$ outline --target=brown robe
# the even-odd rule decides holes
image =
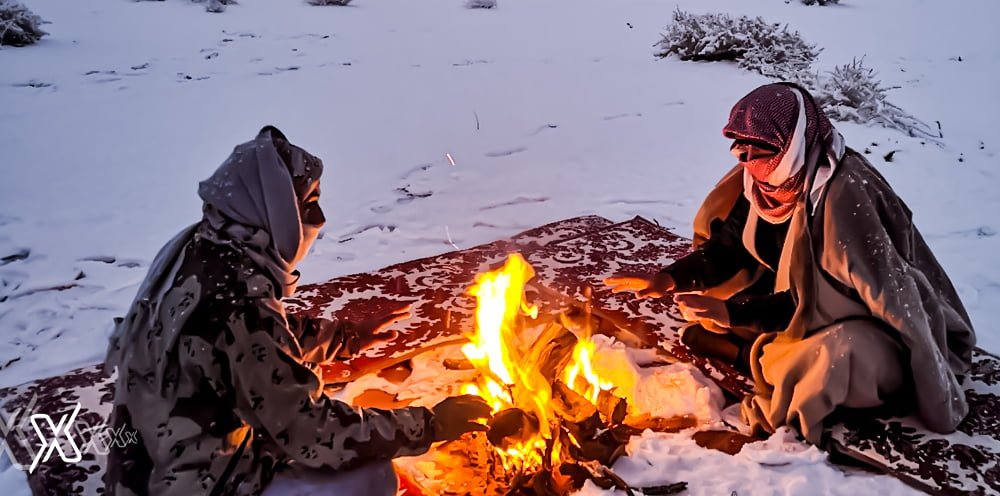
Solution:
[[[824,419],[838,407],[875,407],[910,383],[918,417],[934,432],[952,432],[969,410],[959,379],[968,369],[975,336],[969,318],[950,280],[913,224],[911,212],[874,168],[858,152],[848,150],[815,206],[805,205],[809,195],[802,195],[792,217],[778,267],[775,291],[791,290],[797,304],[795,313],[785,331],[757,336],[751,354],[751,367],[756,386],[755,394],[743,400],[743,414],[752,427],[771,431],[785,424],[797,425],[808,440],[819,443]],[[695,248],[709,238],[713,219],[725,219],[743,190],[743,168],[737,165],[709,194],[695,218]],[[723,299],[748,286],[757,276],[745,270],[711,293]],[[744,231],[744,244],[754,256],[754,229],[759,219],[752,211]]]

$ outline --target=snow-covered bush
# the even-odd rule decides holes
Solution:
[[[875,78],[877,74],[873,69],[865,67],[862,60],[855,59],[850,63],[837,66],[827,74],[814,75],[810,80],[800,81],[808,87],[817,102],[831,119],[863,123],[877,123],[887,127],[907,132],[908,134],[934,138],[938,137],[926,124],[886,100],[887,92],[891,88],[882,86],[880,81]]]
[[[818,4],[820,5],[835,4],[839,3],[839,0],[801,0],[802,3],[806,5],[811,5]]]
[[[227,5],[231,5],[237,2],[234,0],[192,0],[198,2],[202,2],[206,4],[205,9],[207,12],[216,13],[221,13],[225,11]]]
[[[466,0],[466,8],[485,8],[487,9],[496,7],[497,3],[497,0]]]
[[[46,23],[37,15],[33,13],[23,4],[17,0],[0,0],[0,46],[24,46],[37,42],[47,33],[39,28]]]
[[[886,100],[887,87],[881,86],[874,70],[864,66],[860,59],[838,66],[826,74],[816,74],[809,68],[821,50],[803,40],[797,31],[790,31],[784,25],[769,23],[758,17],[753,19],[746,17],[733,18],[724,14],[692,14],[679,10],[674,11],[673,21],[656,45],[658,57],[676,56],[683,60],[704,61],[735,60],[741,68],[780,80],[797,82],[807,88],[831,119],[869,124],[874,123],[906,132],[911,135],[934,139],[940,137],[924,123]],[[806,2],[835,3],[838,0],[802,0]]]
[[[349,4],[352,0],[307,0],[309,4],[318,6],[333,5],[344,6]]]
[[[677,56],[682,60],[705,61],[732,60],[737,62],[742,68],[760,73],[766,76],[789,80],[797,80],[797,76],[807,71],[820,50],[804,41],[797,31],[789,31],[786,25],[765,22],[761,17],[751,18],[744,16],[736,18],[723,14],[692,14],[678,9],[674,13],[673,22],[656,45],[658,57]]]

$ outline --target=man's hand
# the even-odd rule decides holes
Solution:
[[[435,440],[440,441],[451,441],[457,439],[467,432],[480,431],[487,431],[487,426],[479,420],[488,420],[491,416],[491,408],[481,397],[473,395],[463,395],[444,399],[432,408]]]
[[[387,314],[357,323],[347,323],[344,327],[344,346],[339,355],[350,357],[356,356],[364,351],[394,340],[398,335],[398,331],[387,329],[396,323],[412,317],[411,305],[405,305]]]
[[[673,291],[676,286],[674,279],[667,272],[659,272],[650,277],[626,276],[610,277],[604,280],[604,283],[612,288],[612,292],[616,293],[628,291],[635,293],[638,298],[660,298]]]
[[[686,319],[690,321],[707,321],[711,324],[725,328],[730,327],[730,319],[727,307],[725,301],[708,296],[690,293],[692,294],[679,294],[674,296],[674,300],[678,305],[682,315]]]

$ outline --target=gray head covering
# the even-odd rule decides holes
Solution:
[[[277,283],[277,298],[288,296],[294,291],[298,276],[295,266],[307,252],[321,225],[303,224],[300,212],[302,201],[297,195],[305,193],[310,185],[320,179],[323,167],[319,159],[290,144],[282,133],[270,125],[261,130],[254,140],[236,146],[233,152],[211,177],[200,183],[198,192],[204,203],[202,221],[183,230],[166,244],[157,255],[137,293],[126,318],[116,320],[105,368],[110,372],[130,353],[155,354],[158,350],[137,350],[139,337],[158,324],[165,329],[158,341],[169,349],[191,312],[172,313],[171,322],[164,322],[160,309],[164,301],[183,262],[185,249],[196,235],[214,243],[228,245],[248,257],[270,274]]]
[[[318,227],[303,224],[299,210],[301,199],[297,198],[292,176],[307,184],[317,181],[322,173],[322,162],[300,148],[289,145],[283,135],[275,128],[268,126],[261,131],[255,140],[237,146],[227,160],[207,179],[200,183],[198,192],[204,203],[205,218],[208,225],[201,233],[214,242],[248,246],[256,249],[243,250],[254,262],[268,270],[279,284],[285,286],[281,296],[288,296],[293,292],[299,274],[293,269],[305,254],[314,239]]]

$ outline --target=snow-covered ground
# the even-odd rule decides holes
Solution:
[[[892,90],[889,100],[944,132],[941,148],[889,130],[837,122],[849,145],[874,152],[869,156],[913,209],[915,220],[960,291],[986,350],[1000,351],[1000,267],[993,258],[1000,251],[997,152],[1000,130],[993,118],[1000,114],[1000,38],[994,26],[1000,7],[996,0],[842,0],[841,5],[821,7],[776,0],[500,0],[498,9],[465,9],[463,0],[357,0],[347,7],[313,7],[300,0],[242,0],[222,14],[206,14],[202,5],[180,0],[162,2],[27,0],[28,6],[48,21],[49,36],[33,47],[0,49],[0,257],[26,253],[0,268],[0,386],[14,385],[101,359],[111,318],[123,313],[156,250],[177,231],[201,217],[196,183],[208,176],[236,144],[250,139],[263,124],[273,124],[327,163],[322,202],[330,222],[302,269],[306,281],[318,281],[508,236],[522,229],[571,216],[592,213],[618,220],[641,214],[685,234],[702,197],[733,161],[720,131],[733,102],[765,79],[727,64],[655,60],[652,47],[675,9],[757,15],[787,25],[824,49],[815,67],[823,71],[862,55]],[[819,457],[804,454],[793,465],[767,468],[753,459],[705,452],[697,462],[685,458],[670,467],[698,493],[807,493],[858,490]],[[690,443],[690,439],[660,441],[637,440],[635,461]],[[0,487],[12,494],[26,491],[23,477],[9,469],[0,474]],[[850,477],[886,491],[904,490],[888,478]],[[712,481],[713,474],[741,474],[723,487]],[[685,472],[687,463],[703,463],[714,470]],[[892,163],[880,158],[896,149]]]

